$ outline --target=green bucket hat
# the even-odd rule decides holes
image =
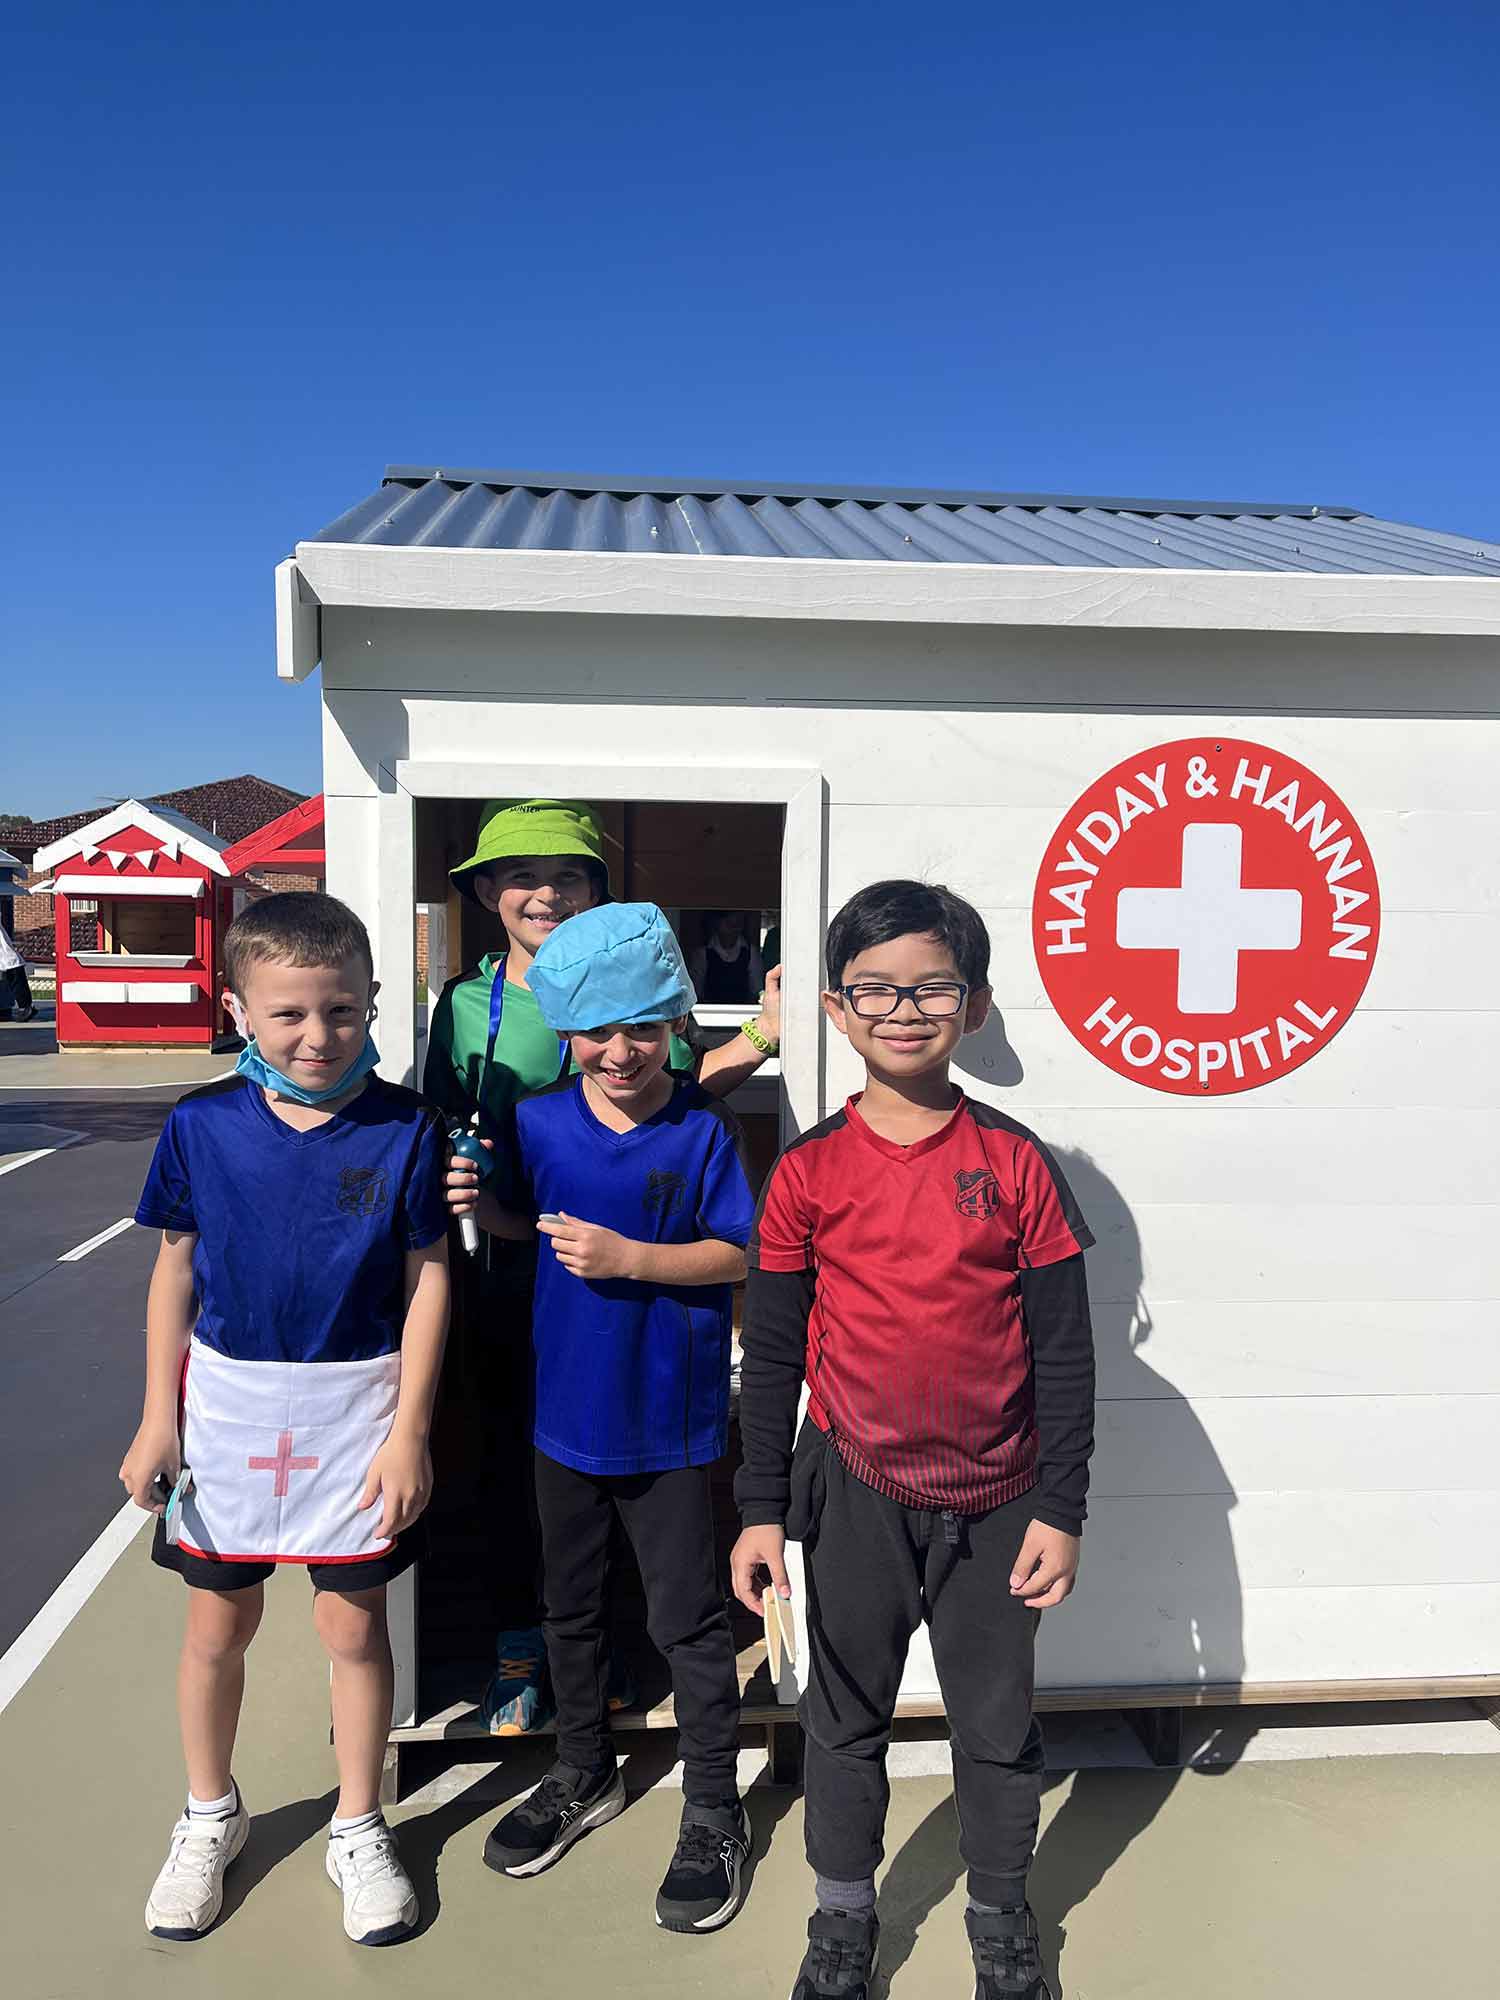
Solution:
[[[481,810],[475,853],[450,872],[450,879],[469,900],[478,902],[473,887],[473,876],[487,864],[517,856],[581,855],[603,866],[608,887],[608,865],[603,849],[603,831],[592,807],[584,802],[543,798],[526,800],[486,800]]]

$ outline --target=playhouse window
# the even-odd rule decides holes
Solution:
[[[195,905],[187,900],[105,899],[100,904],[101,930],[100,949],[117,956],[192,955],[196,947]]]
[[[655,901],[667,914],[695,971],[707,941],[704,930],[716,912],[740,912],[745,934],[756,945],[756,971],[778,961],[784,809],[780,804],[631,800],[598,803],[613,894],[622,901]],[[473,851],[479,808],[477,800],[418,800],[416,826],[416,898],[442,919],[430,932],[425,916],[418,930],[419,1040],[425,1031],[427,997],[438,993],[447,979],[504,947],[498,921],[453,892],[446,872]],[[693,1035],[704,1048],[736,1038],[740,1022],[757,1012],[760,984],[754,973],[739,986],[717,976],[710,991],[733,998],[699,999]],[[762,1171],[778,1143],[777,1068],[771,1063],[755,1085],[736,1095],[735,1106]]]

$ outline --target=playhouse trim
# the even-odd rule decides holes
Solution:
[[[123,897],[176,898],[200,899],[206,885],[204,877],[115,876],[78,873],[60,875],[42,886],[59,895],[77,896],[91,899]]]
[[[291,843],[314,830],[322,831],[325,820],[325,802],[321,793],[304,800],[270,822],[225,849],[223,858],[231,876],[237,878],[256,868],[269,872],[322,874],[326,864],[325,847],[296,847]]]
[[[222,858],[228,844],[169,808],[150,807],[132,798],[38,852],[33,856],[33,868],[40,873],[75,855],[91,862],[115,833],[128,829],[154,834],[169,859],[175,861],[183,854],[212,872],[227,877],[230,871]],[[150,883],[151,891],[161,893],[161,883]],[[112,891],[132,892],[117,882]],[[72,878],[61,878],[59,889]],[[73,893],[92,893],[74,888]]]
[[[321,607],[462,612],[536,612],[1085,628],[1500,636],[1500,578],[1076,567],[526,550],[398,547],[305,542],[277,570],[278,676],[302,681],[321,656]]]

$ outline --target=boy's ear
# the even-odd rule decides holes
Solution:
[[[979,1031],[983,1026],[992,1008],[993,992],[989,984],[971,990],[966,1001],[963,1032],[969,1034]]]
[[[849,1030],[847,1020],[845,1003],[842,996],[830,990],[824,990],[821,995],[822,1006],[828,1020],[847,1038]]]
[[[486,910],[492,914],[499,914],[499,890],[493,876],[483,869],[479,869],[470,880],[476,898]]]

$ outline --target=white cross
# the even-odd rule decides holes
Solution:
[[[1182,1014],[1225,1014],[1233,1011],[1237,1001],[1239,952],[1246,950],[1293,950],[1301,939],[1301,892],[1294,889],[1246,889],[1241,886],[1242,828],[1237,824],[1210,822],[1188,824],[1183,831],[1180,888],[1123,888],[1117,898],[1116,940],[1121,949],[1172,949],[1178,953],[1177,1007]]]

